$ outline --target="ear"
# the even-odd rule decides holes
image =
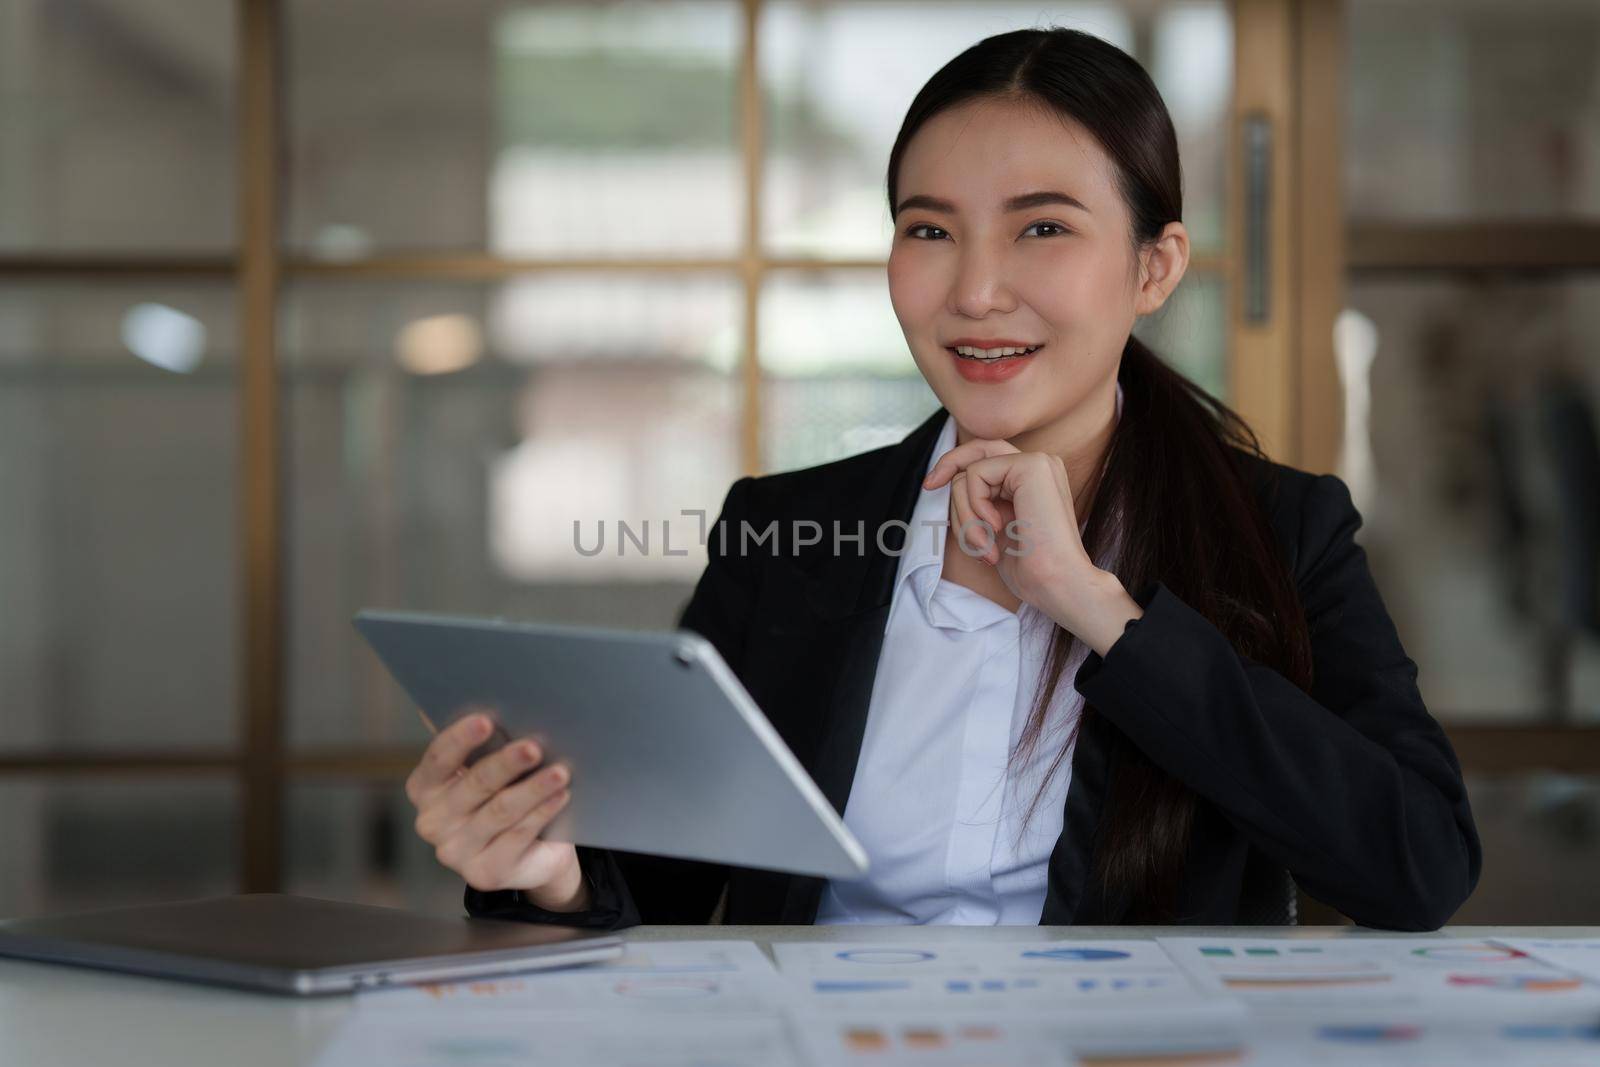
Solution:
[[[1189,242],[1186,229],[1181,222],[1172,222],[1166,226],[1156,240],[1141,252],[1139,286],[1135,303],[1135,314],[1148,315],[1159,309],[1181,281],[1189,262]]]

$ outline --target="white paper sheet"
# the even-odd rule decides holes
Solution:
[[[1163,938],[1160,942],[1204,987],[1242,999],[1256,1013],[1338,1012],[1342,1014],[1412,1012],[1423,1018],[1445,1014],[1465,1018],[1491,1018],[1510,1023],[1544,1019],[1569,1019],[1575,1023],[1600,1018],[1600,987],[1513,949],[1485,940],[1355,937],[1331,939],[1296,939]]]
[[[946,944],[905,942],[870,943],[860,942],[780,942],[773,946],[779,968],[785,975],[907,973],[923,970],[970,976],[1032,974],[1102,974],[1142,972],[1181,973],[1166,952],[1154,940],[1125,940],[1121,941],[1054,941]]]
[[[1592,982],[1600,982],[1600,938],[1576,939],[1526,939],[1518,938],[1498,939],[1494,942],[1525,953],[1551,965],[1585,977]]]
[[[1600,985],[1573,974],[1600,952],[1591,941],[1483,941],[1355,936],[1343,938],[1174,938],[1157,941],[1044,941],[1020,943],[777,943],[778,970],[751,941],[637,942],[618,960],[557,971],[361,994],[348,1023],[317,1061],[317,1067],[485,1067],[593,1065],[597,1067],[827,1067],[834,1064],[930,1065],[1100,1065],[1110,1062],[1227,1062],[1262,1067],[1380,1067],[1384,1065],[1600,1067]],[[1579,954],[1569,972],[1562,951]]]
[[[943,1016],[887,1015],[873,1013],[859,1018],[840,1018],[834,1015],[796,1016],[793,1025],[806,1061],[816,1067],[869,1063],[886,1067],[971,1067],[975,1064],[996,1067],[1066,1067],[1075,1061],[1042,1027],[1022,1020],[997,1021],[981,1017],[958,1020]]]
[[[789,992],[765,954],[753,942],[708,940],[673,942],[630,942],[623,956],[613,960],[573,967],[479,980],[411,986],[360,993],[357,1000],[363,1010],[416,1012],[465,1006],[494,1009],[513,1009],[520,1013],[757,1013],[777,1011],[786,1004]]]
[[[454,1002],[451,1009],[406,1015],[392,1012],[356,1012],[317,1057],[316,1067],[633,1067],[801,1067],[786,1025],[778,1016],[677,1019],[657,1013],[588,1015],[578,1018],[513,1013]]]
[[[1389,1016],[1369,1016],[1360,1021],[1346,1020],[1338,1023],[1267,1020],[1252,1028],[1249,1052],[1244,1062],[1251,1067],[1495,1067],[1593,1067],[1600,1062],[1600,1027],[1562,1024],[1481,1024],[1457,1020],[1422,1022]]]
[[[942,1011],[888,1011],[875,1007],[844,1013],[795,1013],[793,1026],[808,1061],[818,1066],[858,1063],[996,1065],[1026,1064],[1165,1065],[1240,1062],[1246,1053],[1242,1039],[1237,1030],[1158,1018],[1134,1028],[1091,1025],[1087,1019],[1045,1010],[1019,1014],[994,1014]]]
[[[1029,943],[926,945],[911,943],[779,943],[774,948],[783,974],[804,994],[812,1010],[844,1009],[862,1005],[938,1007],[944,1010],[1111,1010],[1120,1008],[1148,1011],[1154,1004],[1174,1007],[1215,999],[1200,993],[1193,982],[1153,941],[1082,942],[1045,941]]]
[[[1094,1049],[1114,1056],[1238,1048],[1247,1013],[1239,1000],[1200,990],[1154,941],[1050,941],[987,944],[887,943],[778,943],[773,947],[781,970],[810,1016],[839,1018],[857,1026],[870,1026],[876,1018],[963,1019],[975,1025],[998,1025],[1013,1035],[1024,1023],[1042,1026],[1053,1047],[1076,1053]]]

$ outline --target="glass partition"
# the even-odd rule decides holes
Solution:
[[[602,625],[671,626],[706,560],[699,513],[714,518],[737,471],[738,290],[725,277],[685,275],[532,275],[495,283],[304,282],[289,290],[283,319],[288,493],[290,722],[296,743],[416,738],[416,722],[349,626],[356,610],[374,606]]]
[[[1348,55],[1344,168],[1345,196],[1352,219],[1441,222],[1547,218],[1596,219],[1600,212],[1600,8],[1582,0],[1527,0],[1514,4],[1464,3],[1459,0],[1353,0],[1348,5]]]
[[[1445,720],[1543,718],[1600,721],[1600,538],[1600,442],[1595,433],[1599,399],[1600,281],[1577,275],[1545,280],[1498,278],[1359,279],[1349,287],[1350,306],[1339,334],[1347,412],[1345,454],[1340,465],[1366,521],[1363,542],[1407,650],[1419,665],[1419,684],[1434,713]]]
[[[205,283],[43,281],[6,284],[0,291],[0,497],[5,515],[0,543],[0,750],[78,750],[225,749],[236,736],[238,603],[236,542],[237,426],[236,324],[231,286]]]
[[[0,6],[0,253],[108,253],[164,255],[226,252],[235,239],[235,4],[229,3],[172,4],[130,0],[102,0],[93,4],[40,0],[9,0]]]
[[[666,256],[734,254],[744,202],[736,93],[741,7],[727,0],[531,3],[364,0],[290,0],[287,21],[288,244],[294,251],[321,259],[350,259],[389,252],[484,250],[508,256]]]

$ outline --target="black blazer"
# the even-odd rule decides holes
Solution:
[[[1093,707],[1076,742],[1062,833],[1051,855],[1041,924],[1115,924],[1125,918],[1126,903],[1105,898],[1089,871],[1112,765],[1111,731],[1121,731],[1155,762],[1201,798],[1179,900],[1181,921],[1198,924],[1248,923],[1283,916],[1288,874],[1308,892],[1366,927],[1435,930],[1451,916],[1476,885],[1482,857],[1456,756],[1417,691],[1415,663],[1406,656],[1354,536],[1362,521],[1342,480],[1250,458],[1258,496],[1287,554],[1307,616],[1314,654],[1314,684],[1309,696],[1280,674],[1239,654],[1213,625],[1158,582],[1133,594],[1144,609],[1103,658],[1090,650],[1074,686]],[[835,808],[843,813],[854,777],[896,574],[900,527],[889,525],[884,552],[874,536],[886,521],[908,522],[946,412],[942,407],[900,443],[809,469],[736,480],[708,537],[709,561],[679,622],[713,642]],[[580,862],[594,892],[595,908],[577,915],[550,913],[525,902],[515,891],[465,891],[470,914],[606,928],[645,923],[706,923],[726,890],[726,923],[803,924],[814,922],[824,882],[818,878],[580,847]],[[777,519],[780,541],[739,553],[741,521],[758,534]],[[820,523],[821,543],[796,547],[816,534],[809,526],[789,542],[796,520]],[[866,532],[834,553],[835,523],[843,536]]]

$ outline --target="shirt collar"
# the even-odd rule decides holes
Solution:
[[[947,482],[936,490],[921,489],[914,506],[897,570],[896,589],[914,573],[925,568],[933,568],[931,581],[920,583],[919,597],[925,611],[941,571],[949,512],[950,486]],[[930,472],[941,456],[956,446],[956,425],[952,415],[947,415],[939,436],[935,442],[924,474]]]

